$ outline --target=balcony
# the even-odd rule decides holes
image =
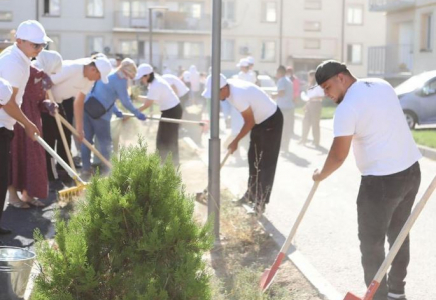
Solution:
[[[414,7],[416,3],[416,0],[369,0],[369,10],[375,12],[379,11],[382,12],[390,12],[405,9]]]
[[[211,30],[211,16],[204,14],[200,16],[193,16],[188,13],[171,11],[159,12],[161,11],[153,11],[152,25],[153,32],[184,33],[195,33],[210,34]],[[135,12],[117,11],[114,18],[115,24],[114,31],[123,32],[149,31],[149,17],[148,12]]]
[[[413,66],[413,45],[387,45],[389,46],[371,47],[369,48],[368,59],[368,76],[371,76],[387,78],[397,78],[408,77],[412,74]]]

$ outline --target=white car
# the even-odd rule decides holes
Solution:
[[[276,92],[277,92],[277,87],[275,81],[268,75],[258,75],[257,78],[260,88],[264,91],[269,95],[271,95]]]

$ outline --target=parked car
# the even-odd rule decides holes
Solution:
[[[277,92],[277,87],[275,82],[273,78],[272,78],[268,75],[258,75],[257,77],[260,88],[264,91],[269,95],[270,95],[275,92]]]
[[[426,124],[436,124],[436,71],[428,71],[430,72],[425,72],[410,78],[396,87],[395,90],[398,96],[408,124],[412,130],[417,124],[421,125]]]

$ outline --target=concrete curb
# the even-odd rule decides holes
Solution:
[[[291,261],[301,273],[311,284],[325,300],[342,300],[343,298],[336,290],[316,269],[304,256],[301,252],[300,252],[292,245],[287,255],[287,259]],[[264,215],[258,221],[267,233],[271,235],[278,247],[281,247],[284,242],[285,238],[269,221]],[[184,137],[183,140],[196,154],[200,154],[200,148],[188,137]],[[201,155],[198,155],[199,159],[206,165],[209,163],[203,159]]]

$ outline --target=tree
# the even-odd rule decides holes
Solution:
[[[36,279],[32,300],[93,300],[110,299],[143,300],[211,299],[209,280],[202,257],[205,252],[211,249],[213,241],[210,224],[199,226],[193,218],[194,204],[192,199],[185,194],[179,173],[173,166],[170,158],[162,165],[159,156],[155,154],[147,154],[146,148],[140,140],[139,146],[123,149],[114,161],[114,167],[109,177],[105,178],[94,177],[87,190],[86,199],[78,205],[77,209],[69,221],[57,220],[56,227],[55,247],[52,247],[38,235],[37,254],[42,273]]]

